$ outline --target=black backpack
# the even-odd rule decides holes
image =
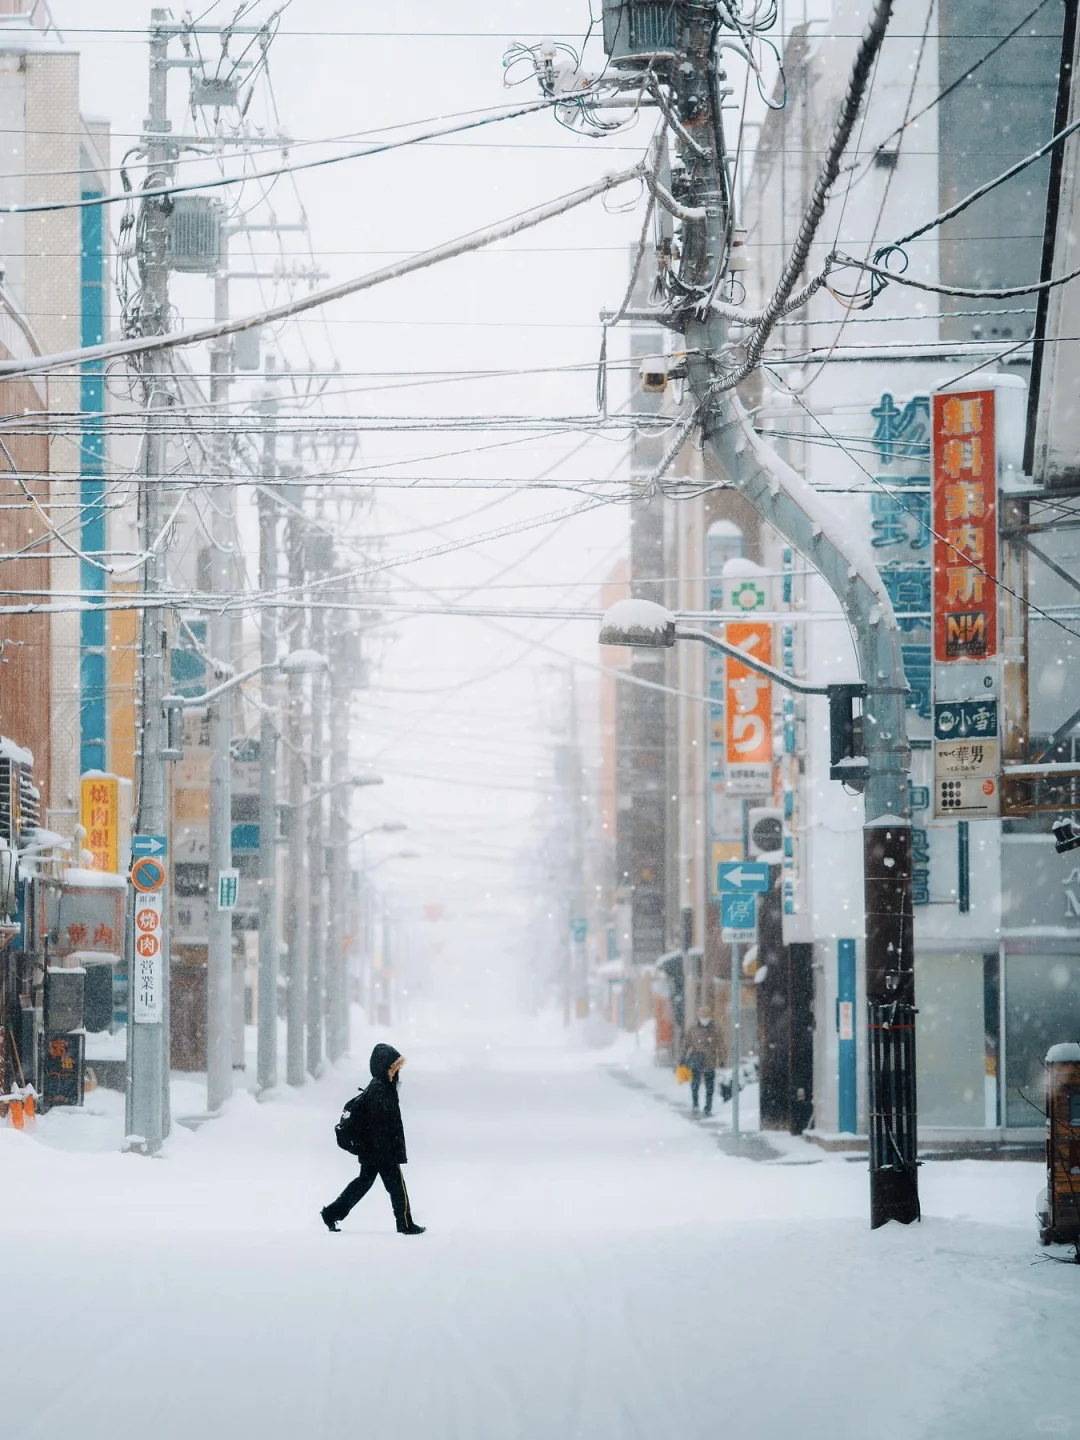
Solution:
[[[359,1155],[363,1126],[362,1121],[362,1102],[367,1091],[362,1091],[346,1103],[339,1120],[335,1126],[335,1136],[337,1144],[341,1149],[353,1155]]]

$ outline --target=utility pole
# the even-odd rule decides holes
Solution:
[[[322,1072],[324,1059],[326,988],[326,909],[325,905],[326,841],[324,822],[324,797],[320,792],[324,785],[323,762],[326,680],[322,674],[311,677],[309,797],[307,807],[309,885],[308,926],[307,1036],[307,1070],[316,1079]],[[317,606],[312,609],[310,623],[310,644],[317,652],[324,653],[326,642],[326,612]]]
[[[229,694],[208,703],[210,760],[208,879],[207,1015],[207,1108],[211,1113],[220,1109],[232,1092],[232,909],[220,907],[221,876],[232,864],[231,755],[233,695]],[[232,624],[224,603],[233,587],[232,558],[233,534],[232,490],[220,483],[211,495],[210,554],[210,589],[222,599],[208,624],[208,645],[214,668],[214,685],[227,680],[232,674]],[[230,389],[230,341],[226,338],[212,342],[210,361],[210,401],[213,429],[212,470],[218,482],[229,475],[231,466],[228,400]],[[228,320],[229,300],[227,256],[223,256],[223,265],[214,276],[214,317],[216,322]]]
[[[587,925],[589,913],[585,881],[584,809],[582,791],[584,780],[581,749],[575,669],[570,664],[568,677],[570,714],[569,799],[572,807],[571,820],[571,901],[573,930],[571,940],[573,1009],[578,1018],[582,1018],[588,1002],[587,954],[587,929],[583,935],[581,927]]]
[[[348,793],[346,782],[349,777],[349,723],[351,690],[350,649],[347,618],[339,615],[332,623],[333,637],[330,649],[331,664],[329,677],[330,805],[328,872],[327,977],[327,1039],[329,1059],[334,1063],[348,1053],[350,1037],[349,1031],[350,997],[345,952],[345,923],[348,877]]]
[[[165,611],[156,603],[166,584],[165,554],[159,539],[163,521],[162,487],[166,471],[164,421],[168,403],[165,352],[151,351],[145,359],[144,388],[147,409],[143,483],[139,499],[140,547],[144,555],[139,654],[139,701],[141,710],[136,767],[136,832],[160,836],[168,833],[168,796],[166,772],[163,697],[166,692],[169,648]],[[132,921],[124,929],[129,986],[128,1057],[125,1128],[130,1147],[147,1154],[156,1154],[169,1131],[168,995],[169,989],[169,932],[167,891],[162,891],[159,949],[143,971],[137,963]],[[142,200],[137,257],[141,283],[140,328],[142,335],[162,335],[169,329],[168,254],[169,209],[166,197],[152,196]],[[173,176],[167,112],[167,11],[157,8],[151,11],[149,111],[145,127],[147,162],[146,189],[167,187]]]
[[[723,135],[721,39],[738,47],[738,37],[724,31],[731,13],[717,0],[705,4],[676,0],[661,22],[648,0],[605,0],[605,36],[613,65],[632,75],[636,89],[646,69],[667,89],[679,125],[675,141],[681,166],[677,199],[655,188],[656,200],[682,223],[678,283],[662,321],[683,335],[690,391],[697,402],[707,468],[725,479],[831,586],[851,627],[864,684],[865,792],[864,863],[871,1204],[871,1226],[919,1218],[916,1146],[915,1029],[910,812],[905,702],[907,688],[894,610],[868,552],[802,479],[758,435],[732,387],[730,320],[714,306],[727,268],[735,221]],[[812,227],[840,165],[891,10],[891,0],[875,0],[868,29],[857,49],[849,90],[802,229]],[[781,285],[764,313],[776,320],[789,300],[803,265],[789,258]],[[748,362],[759,359],[765,329],[747,345]]]
[[[305,840],[303,808],[305,779],[303,675],[290,672],[287,681],[287,712],[286,735],[288,778],[286,807],[288,842],[285,882],[285,932],[288,974],[287,1011],[287,1083],[301,1087],[306,1081],[307,963],[307,934],[308,858]],[[301,595],[305,579],[305,550],[306,526],[302,511],[304,487],[298,484],[289,486],[290,507],[287,528],[289,592],[295,597]],[[304,647],[305,611],[299,604],[291,613],[289,651],[296,651]]]
[[[259,943],[257,1061],[257,1077],[259,1092],[272,1090],[277,1085],[278,951],[277,900],[277,786],[278,732],[277,712],[279,685],[269,669],[263,676],[260,732],[259,872],[258,887]],[[277,504],[271,489],[276,476],[276,430],[279,404],[274,384],[275,362],[268,354],[265,364],[265,391],[259,406],[262,417],[262,484],[258,487],[259,543],[259,589],[265,595],[277,588],[278,574],[277,534]],[[260,628],[260,664],[271,665],[277,658],[277,611],[269,606],[262,610]]]

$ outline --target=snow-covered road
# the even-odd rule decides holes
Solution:
[[[0,1130],[8,1382],[2,1435],[24,1440],[328,1440],[377,1435],[382,1440],[717,1440],[1002,1440],[1080,1432],[1080,1390],[1076,1362],[1080,1269],[1041,1261],[1031,1216],[1038,1166],[964,1162],[923,1168],[924,1223],[869,1233],[865,1167],[810,1150],[767,1165],[724,1157],[712,1139],[648,1090],[616,1082],[600,1060],[550,1044],[491,1051],[478,1042],[436,1047],[400,1038],[411,1058],[402,1095],[411,1159],[407,1174],[415,1215],[431,1229],[415,1241],[396,1236],[386,1195],[377,1186],[336,1236],[323,1231],[317,1211],[354,1174],[354,1163],[334,1148],[331,1128],[359,1065],[264,1105],[238,1094],[225,1118],[178,1136],[155,1162],[115,1153],[119,1121],[112,1097],[91,1097],[101,1114],[53,1114],[34,1138]]]

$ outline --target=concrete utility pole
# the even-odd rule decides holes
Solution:
[[[151,351],[145,359],[144,386],[147,407],[144,470],[139,512],[140,546],[145,555],[139,653],[139,702],[141,710],[136,768],[135,828],[138,834],[165,835],[169,832],[163,701],[166,692],[169,643],[165,612],[154,604],[167,583],[164,548],[159,542],[164,516],[162,488],[166,472],[164,420],[169,403],[164,352]],[[168,891],[162,891],[160,945],[143,984],[131,923],[124,932],[129,985],[128,1058],[125,1125],[130,1147],[153,1155],[169,1132],[169,1055],[168,1032],[169,950]],[[144,336],[165,334],[169,328],[168,265],[169,207],[164,196],[142,200],[137,258],[141,282],[140,329]],[[147,190],[167,186],[173,178],[167,109],[167,11],[155,8],[151,13],[149,111],[146,123]]]
[[[286,739],[288,776],[286,809],[288,846],[285,879],[285,935],[287,950],[287,1050],[286,1077],[289,1084],[298,1087],[306,1082],[307,950],[308,855],[305,841],[303,807],[305,780],[304,731],[304,681],[301,673],[288,675]],[[288,492],[290,507],[287,528],[289,590],[294,597],[301,594],[305,578],[305,554],[306,525],[302,512],[304,486],[291,485]],[[291,614],[289,650],[295,651],[304,648],[305,610],[299,605]]]
[[[665,36],[656,34],[658,9],[644,0],[604,0],[605,42],[614,65],[635,76],[635,88],[647,69],[666,87],[679,125],[674,139],[682,167],[677,199],[656,190],[657,200],[682,222],[678,291],[662,320],[684,336],[690,390],[698,403],[707,467],[747,498],[761,516],[819,571],[836,595],[851,627],[864,684],[863,729],[866,751],[864,857],[871,1203],[872,1228],[894,1219],[908,1224],[919,1217],[916,1150],[915,1029],[910,820],[904,674],[899,633],[889,598],[866,548],[850,535],[846,525],[756,433],[734,390],[718,388],[731,368],[730,321],[713,307],[726,271],[734,225],[721,105],[723,39],[740,48],[725,4],[675,2],[663,20]],[[812,202],[822,207],[857,114],[859,99],[891,11],[891,0],[875,0],[871,25],[857,50],[850,91],[838,119],[836,133]],[[803,266],[789,260],[778,293],[764,313],[778,319]],[[748,359],[759,360],[764,337],[748,345]]]
[[[331,665],[329,678],[330,804],[328,871],[327,979],[327,1041],[329,1058],[333,1063],[348,1053],[350,1038],[349,1028],[350,996],[345,951],[345,929],[348,898],[348,829],[349,723],[351,694],[350,647],[346,618],[338,615],[332,623]]]
[[[258,893],[259,941],[257,1036],[257,1081],[260,1092],[275,1088],[278,1078],[277,1047],[278,989],[277,822],[278,697],[281,690],[276,677],[268,669],[263,679],[260,733],[259,866]],[[269,355],[265,363],[265,391],[259,406],[263,419],[262,442],[263,484],[258,488],[259,540],[259,589],[264,594],[275,590],[278,580],[277,525],[278,507],[271,489],[278,469],[276,455],[278,400],[274,383],[275,363]],[[270,666],[278,656],[277,611],[269,607],[262,609],[260,627],[260,663]]]
[[[210,755],[208,881],[207,1012],[207,1106],[210,1113],[220,1109],[232,1092],[232,908],[219,908],[221,875],[232,866],[231,757],[233,694],[228,694],[208,704]],[[210,589],[222,598],[222,607],[211,614],[208,627],[208,648],[213,661],[215,686],[228,679],[232,672],[232,623],[223,603],[234,587],[232,559],[233,535],[232,490],[221,484],[211,493],[210,554]],[[231,473],[228,401],[230,389],[230,340],[221,338],[211,344],[210,402],[213,428],[212,471],[219,481]],[[214,280],[214,321],[228,320],[229,288],[226,254]]]
[[[308,1072],[316,1078],[322,1073],[324,1058],[326,987],[326,909],[325,905],[326,843],[324,820],[324,797],[320,792],[324,783],[323,762],[326,680],[321,674],[311,677],[309,795],[307,809],[309,884],[308,907],[307,1053],[306,1060]],[[317,606],[311,611],[310,644],[317,652],[324,653],[326,642],[326,612]]]

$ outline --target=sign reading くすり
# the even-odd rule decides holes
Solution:
[[[995,418],[993,390],[939,394],[933,396],[933,524],[934,534],[933,601],[934,656],[936,663],[987,660],[997,655],[997,600],[996,593],[997,547]]]

